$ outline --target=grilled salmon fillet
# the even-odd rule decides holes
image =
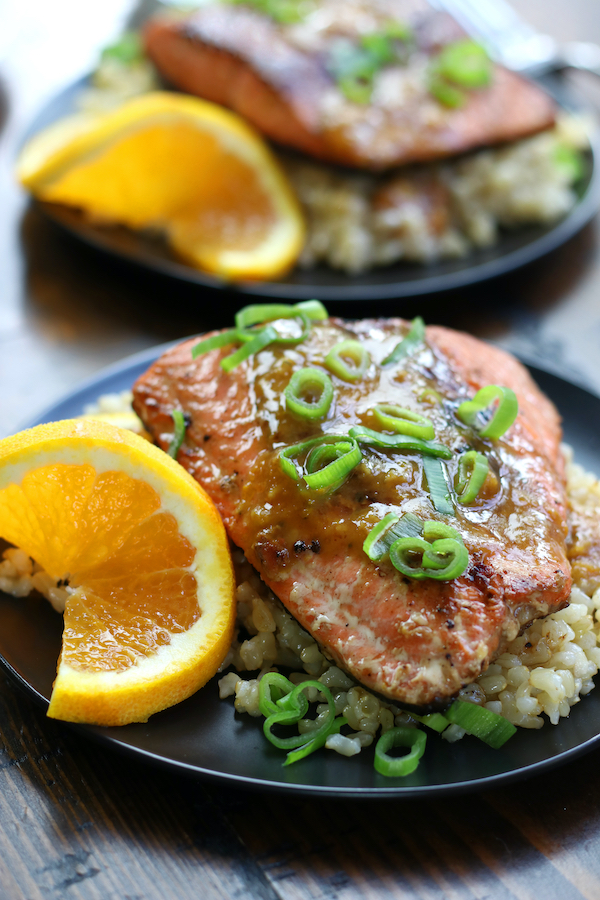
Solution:
[[[309,337],[297,346],[272,345],[226,373],[219,364],[232,348],[214,349],[192,360],[193,339],[166,352],[135,384],[133,405],[157,443],[166,450],[173,437],[172,409],[183,410],[189,424],[178,459],[214,498],[230,535],[287,608],[337,663],[364,685],[404,704],[423,707],[445,701],[478,676],[526,624],[567,604],[572,578],[565,548],[567,509],[559,416],[516,359],[465,334],[430,326],[422,345],[398,363],[380,365],[410,326],[400,319],[353,322],[331,319],[313,323]],[[393,403],[426,415],[434,423],[436,439],[454,452],[446,468],[452,485],[461,452],[470,447],[486,453],[492,469],[491,488],[469,506],[456,505],[454,517],[436,512],[423,477],[422,456],[363,447],[363,459],[338,490],[324,495],[304,490],[281,470],[279,450],[320,433],[346,434],[352,425],[372,425],[370,409],[377,403]],[[470,555],[467,569],[453,581],[416,580],[404,576],[387,561],[371,562],[362,547],[369,530],[390,511],[444,521],[459,531]],[[369,351],[372,362],[362,380],[351,384],[333,375],[335,399],[324,422],[312,424],[289,413],[281,396],[294,371],[307,366],[321,367],[329,348],[345,339],[358,339]],[[517,420],[503,437],[492,442],[462,424],[454,414],[458,404],[489,383],[512,387],[520,400]]]
[[[270,139],[327,161],[375,170],[447,157],[479,147],[520,138],[552,126],[555,114],[554,103],[540,88],[500,66],[494,66],[492,83],[484,89],[467,91],[465,105],[453,109],[436,100],[429,90],[431,61],[443,46],[465,36],[453,19],[418,0],[324,0],[300,23],[283,25],[247,6],[206,5],[188,17],[156,17],[144,27],[145,49],[164,77],[178,88],[236,110]],[[392,22],[410,26],[411,36],[402,59],[386,64],[376,77],[370,103],[349,101],[332,74],[333,60],[360,43],[362,36],[380,33]]]

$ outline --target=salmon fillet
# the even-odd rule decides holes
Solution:
[[[219,363],[232,347],[213,350],[192,360],[193,339],[166,352],[135,384],[133,405],[157,443],[166,450],[173,436],[172,409],[182,410],[190,423],[178,459],[214,498],[230,536],[287,608],[334,660],[365,686],[405,704],[423,707],[442,703],[479,675],[526,624],[567,604],[572,579],[565,549],[567,507],[559,416],[516,359],[469,336],[440,327],[428,327],[425,342],[414,353],[395,365],[380,365],[410,326],[401,320],[329,321],[313,322],[309,337],[297,346],[272,345],[226,374]],[[469,447],[485,451],[497,480],[495,490],[471,506],[456,505],[455,517],[436,512],[424,483],[421,456],[363,447],[363,459],[340,488],[324,497],[304,490],[281,470],[279,449],[321,433],[345,434],[352,425],[369,424],[369,410],[375,403],[393,403],[425,414],[434,423],[436,439],[454,451],[447,470],[452,485],[460,453]],[[460,532],[469,553],[469,568],[451,582],[406,578],[388,562],[373,563],[362,549],[370,529],[390,510],[448,522]],[[335,400],[324,423],[310,424],[288,413],[281,395],[295,370],[309,365],[320,366],[332,345],[349,338],[360,340],[370,353],[371,365],[361,381],[351,384],[334,376]],[[491,382],[513,388],[519,399],[519,418],[502,438],[491,442],[461,424],[454,414],[457,404]]]
[[[453,19],[418,0],[323,0],[303,22],[284,26],[249,7],[220,4],[205,6],[188,17],[159,17],[148,22],[143,33],[146,51],[164,77],[176,87],[235,110],[271,139],[323,160],[373,170],[443,158],[486,145],[518,139],[553,125],[555,104],[540,88],[500,66],[495,66],[492,83],[484,89],[468,91],[468,99],[461,108],[447,108],[430,94],[428,83],[431,58],[444,46],[465,35]],[[414,36],[401,63],[391,62],[378,73],[370,104],[351,102],[339,88],[331,72],[336,48],[357,45],[362,35],[380,32],[391,21],[409,25]]]

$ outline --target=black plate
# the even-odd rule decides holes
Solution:
[[[101,227],[89,223],[79,211],[60,205],[43,203],[38,204],[51,219],[70,233],[93,247],[145,268],[154,270],[179,280],[219,289],[237,290],[243,293],[288,299],[309,299],[315,296],[324,301],[341,300],[378,300],[410,297],[458,288],[505,274],[543,256],[564,243],[584,226],[595,214],[600,204],[600,172],[596,161],[600,156],[599,138],[594,138],[594,145],[587,156],[586,174],[578,186],[578,201],[568,215],[557,223],[546,226],[531,226],[504,232],[495,247],[473,251],[466,259],[442,261],[425,265],[401,263],[375,269],[361,275],[351,276],[322,265],[306,269],[296,268],[282,281],[229,283],[190,267],[177,259],[162,240],[120,227]],[[82,79],[66,89],[50,102],[31,125],[27,137],[75,110],[77,97],[87,82]],[[544,85],[566,110],[577,110],[577,105],[559,78],[555,76],[547,79]]]
[[[411,797],[487,788],[531,775],[568,761],[597,745],[600,738],[600,690],[583,699],[556,728],[547,723],[540,731],[520,731],[498,752],[470,737],[452,745],[430,732],[426,753],[417,771],[404,779],[380,777],[372,767],[372,749],[366,749],[358,757],[347,759],[329,751],[321,751],[289,768],[282,768],[282,754],[268,743],[262,733],[261,720],[234,714],[232,699],[220,702],[215,679],[184,703],[152,717],[148,723],[112,728],[72,726],[112,747],[189,774],[227,780],[249,786],[323,795],[381,797]],[[44,600],[23,601],[0,593],[0,662],[30,695],[47,707],[60,646],[61,620]],[[600,421],[600,398],[554,374],[531,367],[532,375],[563,413],[566,439],[574,448],[577,460],[589,470],[600,472],[600,433],[593,423]],[[104,371],[30,424],[78,415],[86,403],[92,402],[101,394],[127,389],[165,347],[150,349]]]

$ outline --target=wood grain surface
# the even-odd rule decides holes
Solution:
[[[337,801],[247,791],[188,778],[109,751],[75,728],[48,720],[31,699],[0,675],[0,900],[146,900],[235,898],[239,900],[384,900],[571,900],[600,898],[600,752],[595,751],[551,773],[490,792],[426,801]],[[24,3],[0,0],[2,31],[0,35],[0,374],[0,432],[9,433],[103,366],[143,348],[224,323],[239,303],[236,296],[197,290],[117,264],[77,244],[46,221],[12,182],[13,159],[29,120],[54,92],[92,66],[100,47],[120,32],[132,6],[124,0],[106,0],[92,5],[70,0]],[[389,303],[377,312],[425,313],[427,320],[456,326],[554,365],[600,392],[600,238],[594,222],[560,250],[524,270],[485,286],[402,304]],[[598,0],[515,0],[515,6],[537,27],[564,39],[600,40]],[[569,76],[575,89],[600,108],[600,88],[590,78]],[[370,310],[354,303],[334,311],[357,317]]]

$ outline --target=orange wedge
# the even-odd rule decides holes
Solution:
[[[0,537],[23,549],[51,576],[68,584],[62,648],[48,714],[62,720],[108,725],[145,721],[149,716],[190,696],[216,673],[231,643],[234,619],[234,581],[228,544],[220,517],[208,496],[177,462],[134,433],[98,421],[70,420],[37,427],[0,441]]]
[[[273,279],[292,267],[304,243],[304,224],[300,207],[280,167],[261,137],[234,113],[198,98],[166,92],[153,92],[132,99],[104,114],[71,116],[35,136],[22,151],[17,168],[18,179],[41,200],[79,207],[91,218],[101,222],[120,223],[135,229],[151,227],[161,229],[177,252],[195,266],[226,278]]]

